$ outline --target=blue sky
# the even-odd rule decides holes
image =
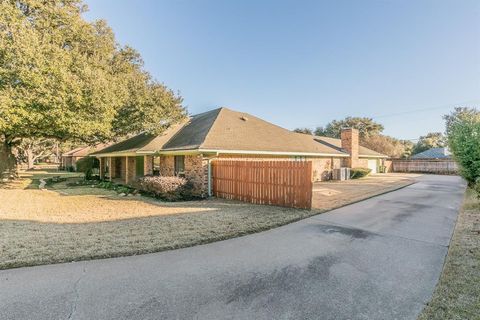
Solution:
[[[90,11],[85,15],[88,20],[104,18],[113,29],[119,42],[133,46],[142,54],[146,68],[155,78],[181,94],[190,113],[194,114],[222,106],[250,113],[289,129],[323,125],[332,120],[352,116],[369,116],[385,125],[385,133],[399,138],[412,139],[431,131],[444,131],[442,116],[456,105],[480,107],[480,1],[475,0],[347,1],[333,1],[176,0],[87,0]]]

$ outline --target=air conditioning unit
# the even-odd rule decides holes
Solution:
[[[343,168],[333,169],[333,180],[341,180],[339,181],[349,180],[350,178],[350,168],[345,167],[341,167]]]

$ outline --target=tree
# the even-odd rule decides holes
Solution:
[[[367,137],[371,135],[377,135],[381,133],[384,129],[383,125],[376,122],[371,118],[363,117],[347,117],[342,120],[334,120],[329,123],[324,127],[318,127],[315,131],[315,135],[325,136],[330,137],[336,138],[340,138],[342,129],[347,128],[355,128],[359,130],[360,137]]]
[[[446,139],[442,133],[440,132],[432,132],[434,133],[429,133],[425,136],[421,136],[416,144],[413,149],[412,153],[415,154],[422,152],[429,149],[434,148],[445,147],[446,143]]]
[[[39,159],[43,159],[47,157],[51,156],[55,154],[55,149],[58,143],[55,139],[41,138],[34,139],[32,138],[24,138],[19,144],[16,148],[18,149],[18,160],[27,164],[27,169],[33,169],[35,161]]]
[[[297,128],[293,130],[294,132],[306,134],[313,135],[313,133],[311,129],[307,128]]]
[[[378,134],[376,135],[370,135],[361,139],[361,145],[368,148],[391,157],[396,158],[404,158],[409,156],[411,152],[411,148],[413,147],[413,143],[407,140],[401,140],[388,136]]]
[[[181,97],[154,80],[143,69],[143,63],[139,54],[131,48],[120,46],[115,40],[113,33],[104,21],[86,22],[81,15],[87,10],[81,0],[6,0],[0,2],[0,138],[3,150],[9,156],[13,146],[25,138],[54,138],[62,141],[71,140],[93,144],[120,136],[145,131],[158,132],[185,116]]]
[[[460,167],[460,173],[472,187],[475,183],[480,184],[480,111],[474,108],[456,108],[451,114],[443,116],[446,122],[446,130],[448,145],[455,159]]]
[[[320,126],[318,128],[317,126],[315,130],[314,131],[314,135],[319,136],[329,136],[329,135],[326,131],[324,127]]]

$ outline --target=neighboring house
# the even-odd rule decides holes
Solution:
[[[76,170],[76,162],[80,159],[86,157],[92,153],[105,148],[112,144],[98,144],[95,146],[85,146],[79,147],[67,152],[62,154],[60,167],[64,169],[72,168]]]
[[[412,156],[411,155],[411,159],[446,159],[444,160],[452,159],[452,156],[448,149],[449,148],[443,147],[439,148],[432,148]]]
[[[236,158],[262,160],[290,159],[301,160],[312,160],[313,168],[313,179],[317,181],[330,179],[333,169],[343,167],[370,167],[375,173],[386,157],[386,156],[359,145],[358,129],[347,129],[343,131],[341,139],[336,139],[297,133],[280,127],[248,114],[224,108],[220,108],[193,116],[178,124],[171,127],[158,136],[143,133],[92,154],[100,159],[101,177],[108,177],[121,183],[128,184],[145,175],[157,174],[166,176],[181,175],[192,181],[199,194],[203,196],[207,194],[210,160],[221,158]]]

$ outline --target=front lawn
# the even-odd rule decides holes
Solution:
[[[38,177],[50,177],[60,174],[53,172],[32,173],[21,181],[0,188],[0,269],[72,261],[140,254],[184,247],[226,239],[265,230],[305,218],[326,211],[321,208],[310,211],[305,210],[257,205],[225,200],[209,200],[169,203],[138,195],[134,196],[121,197],[114,191],[87,186],[77,187],[69,187],[65,181],[49,186],[47,190],[38,190]],[[408,182],[402,180],[400,184],[396,183],[375,183],[375,193],[381,193],[403,185]],[[345,191],[349,183],[344,183],[344,193],[340,192],[335,196],[329,195],[329,199],[343,199],[339,205],[357,201],[358,197],[349,197]],[[69,180],[78,179],[72,173]],[[369,179],[364,182],[373,185]],[[328,202],[329,207],[333,204]]]
[[[88,187],[77,187],[67,188],[65,183],[56,184],[48,190],[31,189],[32,182],[39,179],[30,179],[26,182],[0,189],[0,269],[25,266],[130,255],[154,252],[221,240],[268,229],[310,216],[315,212],[303,210],[255,205],[232,201],[210,200],[169,203],[141,196],[119,197],[115,191]]]
[[[419,320],[444,319],[480,319],[480,201],[475,195],[473,190],[469,189],[466,194],[464,205],[457,222],[454,235],[452,239],[443,272],[439,283],[434,293],[433,298],[420,315]]]

